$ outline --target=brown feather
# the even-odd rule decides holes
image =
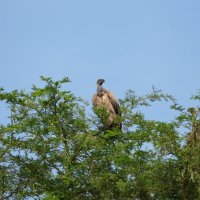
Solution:
[[[119,105],[116,99],[112,93],[104,89],[99,95],[95,94],[93,96],[92,101],[94,108],[101,108],[105,109],[106,112],[108,116],[107,118],[106,127],[107,127],[111,126],[114,121],[119,113]],[[121,129],[121,126],[120,127]]]
[[[114,95],[109,91],[107,91],[107,92],[110,102],[112,105],[114,109],[116,114],[119,114],[120,112],[120,107]]]

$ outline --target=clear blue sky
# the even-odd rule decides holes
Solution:
[[[180,103],[187,105],[189,97],[199,89],[200,75],[200,0],[169,0],[165,1],[159,0],[81,0],[0,0],[0,85],[8,90],[19,89],[25,89],[29,90],[32,84],[40,84],[40,76],[50,76],[57,80],[67,76],[73,81],[68,88],[77,95],[89,101],[95,90],[95,84],[97,77],[106,79],[105,87],[112,91],[119,98],[123,98],[125,93],[129,89],[133,89],[139,94],[144,94],[150,91],[152,84],[164,91],[176,96]],[[164,115],[159,111],[157,115]]]

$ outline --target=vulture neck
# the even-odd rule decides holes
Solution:
[[[98,95],[102,94],[100,93],[106,90],[101,86],[103,85],[97,85],[97,95]]]

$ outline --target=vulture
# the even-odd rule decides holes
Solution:
[[[120,114],[120,108],[119,104],[117,100],[111,92],[102,87],[102,84],[106,81],[103,79],[98,79],[96,83],[97,87],[96,92],[97,93],[93,95],[92,99],[93,109],[95,113],[96,113],[100,120],[103,125],[103,129],[105,130],[116,129],[120,129],[121,131]]]

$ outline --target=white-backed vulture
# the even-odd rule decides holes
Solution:
[[[120,107],[118,102],[117,101],[117,100],[111,92],[102,87],[102,84],[106,81],[103,79],[98,79],[96,83],[97,85],[97,93],[93,95],[92,100],[94,111],[100,119],[102,124],[104,125],[104,129],[110,129],[114,128],[121,129],[121,125],[119,115],[120,117]]]

